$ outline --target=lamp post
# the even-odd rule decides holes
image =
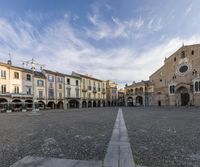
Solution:
[[[36,115],[37,113],[36,109],[35,108],[35,94],[34,81],[35,71],[36,65],[38,68],[39,66],[41,71],[44,66],[44,64],[41,64],[37,63],[33,58],[30,60],[26,61],[22,61],[23,66],[25,66],[26,64],[26,66],[30,65],[31,66],[32,74],[32,84],[33,98],[32,114],[32,115]]]

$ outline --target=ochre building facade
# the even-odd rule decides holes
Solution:
[[[193,105],[196,106],[200,106],[200,75],[199,77],[200,71],[200,44],[195,44],[197,45],[183,46],[179,49],[172,55],[165,59],[163,66],[150,76],[150,80],[154,85],[154,94],[153,98],[152,105],[161,106],[167,106],[165,105],[174,106],[189,106]]]

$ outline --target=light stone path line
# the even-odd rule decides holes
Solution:
[[[111,139],[109,143],[106,155],[104,160],[104,164],[102,161],[95,161],[75,160],[67,159],[51,158],[37,157],[31,156],[27,156],[10,166],[11,167],[136,167],[133,159],[132,152],[128,138],[128,135],[126,127],[124,120],[123,113],[121,108],[119,108],[117,116],[113,130]]]
[[[129,142],[128,135],[126,127],[124,120],[123,113],[121,108],[119,108],[118,113],[114,127],[111,139],[109,143],[108,149],[105,157],[103,166],[106,167],[135,167],[135,164],[133,158],[131,147]]]

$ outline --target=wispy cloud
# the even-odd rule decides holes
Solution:
[[[161,30],[162,28],[162,18],[152,17],[149,21],[147,27],[150,31],[156,32]]]
[[[185,12],[185,16],[189,15],[189,14],[191,11],[193,7],[193,3],[191,3],[188,7]]]
[[[132,19],[124,21],[122,21],[115,17],[111,17],[112,22],[108,22],[101,19],[101,17],[96,14],[91,15],[91,14],[88,15],[88,19],[93,25],[93,27],[87,28],[85,28],[85,29],[87,33],[88,37],[98,40],[105,39],[127,38],[130,38],[134,35],[132,34],[138,35],[134,32],[141,28],[144,24],[144,20],[141,17],[137,19]]]
[[[162,65],[165,57],[167,57],[182,45],[182,41],[186,44],[196,43],[200,41],[200,37],[196,36],[188,39],[176,38],[168,40],[164,40],[158,45],[146,51],[140,52],[136,51],[133,46],[127,45],[121,45],[120,47],[110,48],[105,50],[97,47],[85,39],[84,30],[82,29],[76,28],[69,22],[70,18],[64,18],[50,24],[39,31],[31,22],[22,19],[18,19],[14,22],[11,22],[4,18],[0,18],[0,61],[6,61],[8,52],[12,52],[14,64],[15,63],[19,64],[19,60],[24,60],[31,59],[32,57],[36,58],[39,62],[46,64],[46,68],[66,73],[71,73],[71,71],[75,71],[92,74],[103,79],[111,79],[121,83],[131,83],[133,80],[138,81],[148,79],[149,75]],[[99,39],[102,38],[115,38],[120,37],[127,38],[132,28],[136,29],[141,27],[145,24],[140,17],[138,20],[121,21],[113,16],[112,21],[116,28],[113,28],[107,23],[102,22],[97,16],[92,15],[88,15],[88,18],[95,27],[95,38]],[[157,24],[160,25],[162,21],[157,20]]]

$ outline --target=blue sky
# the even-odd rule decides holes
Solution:
[[[111,79],[122,85],[136,81],[147,80],[149,75],[162,65],[165,57],[167,57],[184,44],[187,45],[200,42],[200,0],[151,0],[103,0],[99,1],[89,0],[17,0],[0,0],[0,61],[5,62],[9,58],[8,53],[10,52],[12,56],[12,60],[15,65],[21,65],[21,60],[27,60],[34,58],[39,62],[46,65],[46,68],[70,74],[73,71],[89,74],[104,79]]]

